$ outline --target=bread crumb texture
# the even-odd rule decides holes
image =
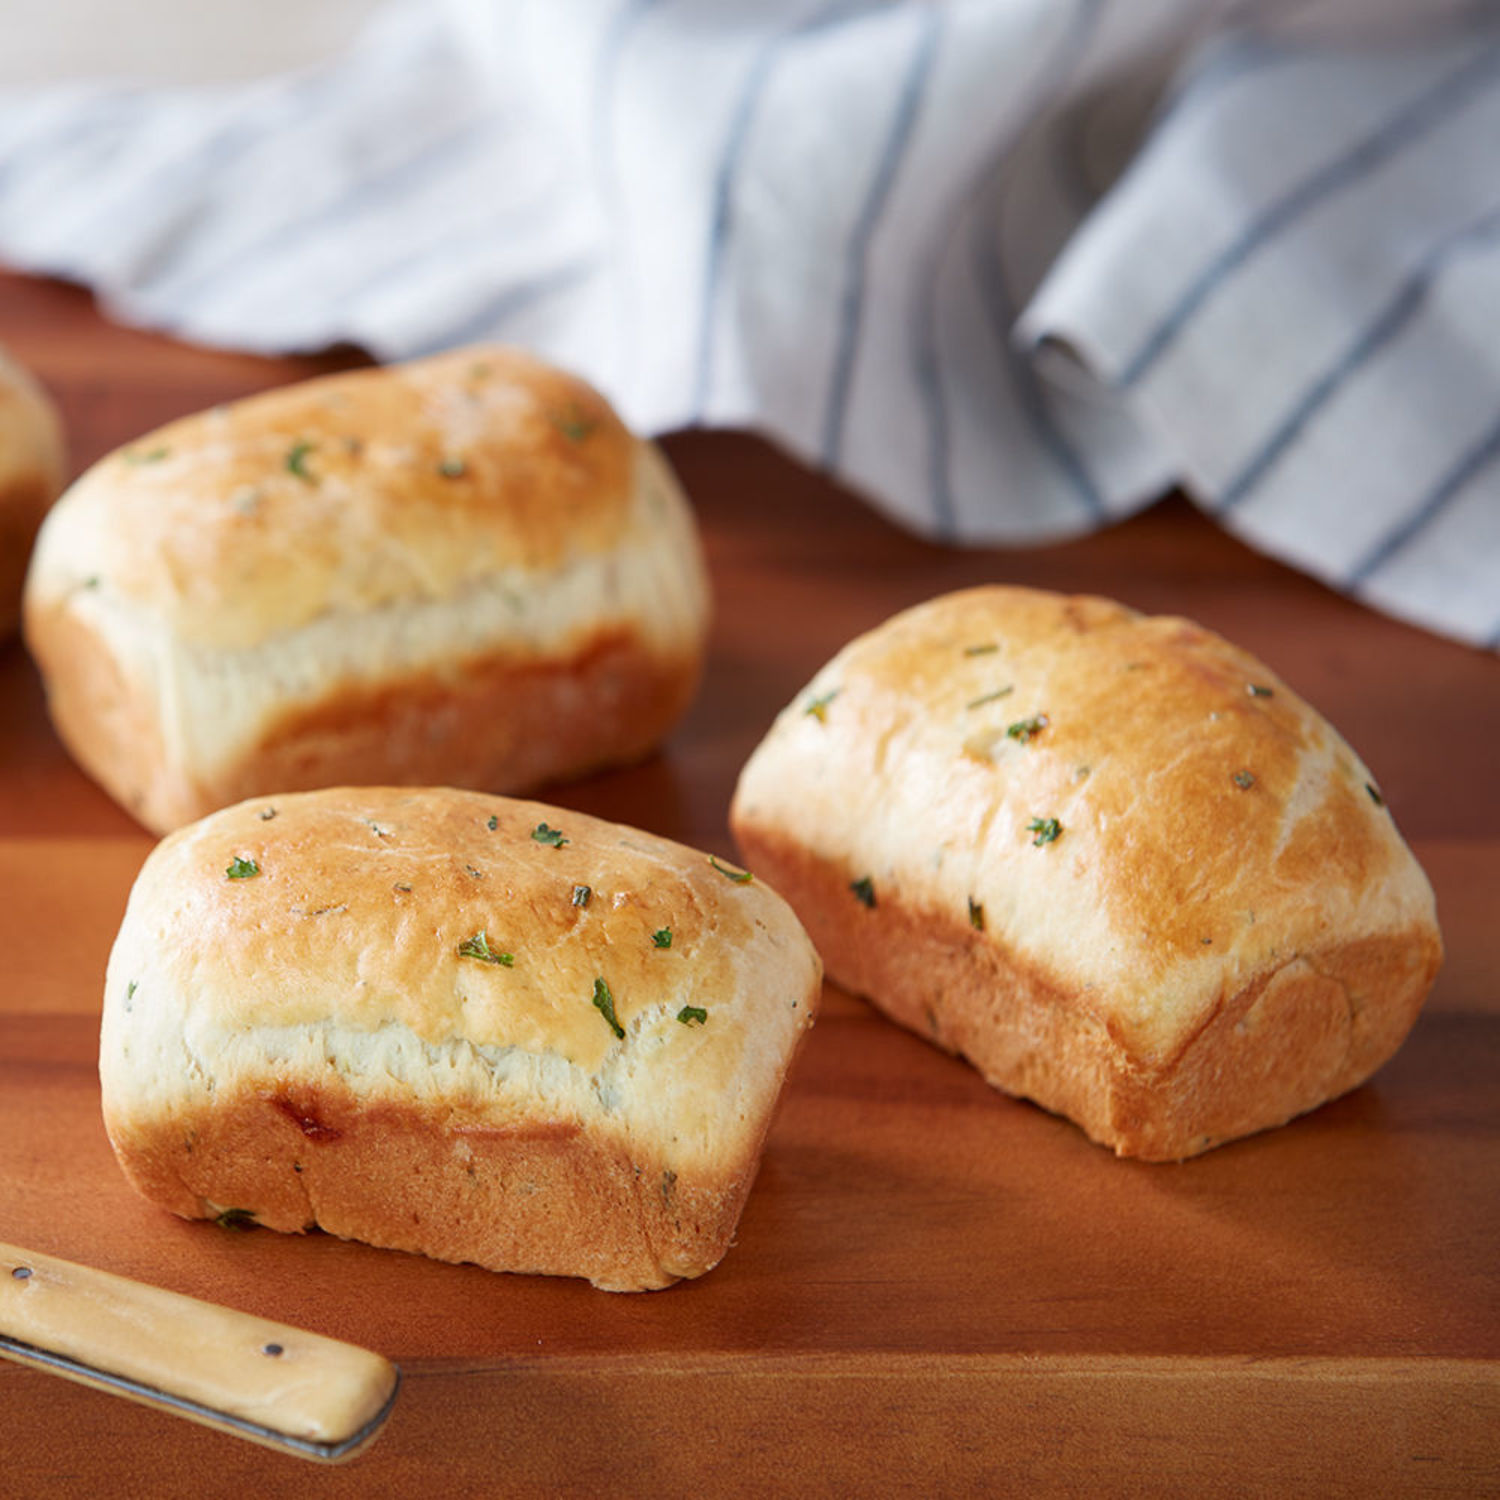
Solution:
[[[189,1218],[234,1213],[279,1230],[311,1229],[503,1270],[582,1276],[607,1289],[647,1289],[707,1271],[727,1250],[755,1172],[781,1084],[820,993],[820,961],[789,907],[760,880],[733,881],[705,855],[633,829],[540,804],[468,792],[379,788],[299,794],[244,802],[180,831],[160,844],[139,875],[107,970],[100,1066],[106,1128],[124,1171],[144,1195]]]
[[[1442,954],[1430,885],[1400,836],[1373,775],[1334,729],[1261,662],[1187,619],[1147,617],[1107,600],[992,585],[943,597],[900,614],[843,649],[780,715],[742,774],[730,819],[742,852],[797,908],[834,979],[930,1040],[973,1061],[994,1085],[1067,1115],[1121,1155],[1176,1159],[1286,1120],[1363,1081],[1401,1044],[1434,980]]]

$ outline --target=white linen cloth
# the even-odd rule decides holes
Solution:
[[[271,352],[353,341],[386,360],[489,337],[522,343],[589,376],[646,432],[703,424],[756,428],[839,476],[902,524],[943,541],[1010,544],[1064,537],[1131,513],[1177,483],[1244,539],[1391,613],[1474,644],[1500,648],[1500,6],[1393,0],[393,0],[346,57],[296,75],[215,90],[82,85],[0,93],[0,260],[93,285],[112,314],[197,341]]]

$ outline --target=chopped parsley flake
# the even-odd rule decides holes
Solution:
[[[1013,685],[1007,684],[998,689],[970,701],[966,705],[966,709],[973,710],[1008,696],[1014,690]]]
[[[1039,734],[1050,722],[1046,714],[1040,714],[1033,717],[1009,725],[1006,731],[1007,737],[1015,740],[1024,745]]]
[[[1033,845],[1039,847],[1055,841],[1063,830],[1057,818],[1051,817],[1044,819],[1035,817],[1027,824],[1027,831],[1034,834]]]
[[[711,854],[708,858],[710,865],[730,880],[738,884],[747,884],[753,880],[753,875],[747,870],[736,871],[727,867],[720,862]]]
[[[466,472],[466,464],[462,458],[454,457],[446,457],[437,464],[437,472],[443,477],[453,479],[463,477]]]
[[[850,883],[850,889],[859,901],[868,908],[874,909],[877,903],[872,879],[868,875]]]
[[[214,1222],[221,1227],[229,1230],[240,1231],[258,1227],[254,1212],[246,1209],[231,1207],[222,1211],[215,1216]]]
[[[659,949],[670,949],[672,945],[673,935],[670,928],[662,928],[652,933],[652,940],[655,947]]]
[[[572,893],[572,905],[576,907],[587,907],[592,897],[592,888],[587,885],[574,885]]]
[[[569,442],[580,443],[588,437],[598,425],[597,419],[590,416],[575,404],[567,412],[555,414],[552,420],[557,429]]]
[[[460,943],[457,949],[459,955],[510,968],[514,966],[514,956],[508,952],[498,952],[490,947],[485,930],[481,930],[473,936]]]
[[[290,449],[285,460],[285,469],[306,483],[315,485],[319,482],[316,476],[305,467],[305,461],[308,455],[315,450],[316,445],[306,440],[299,439]]]
[[[971,927],[978,931],[985,931],[985,914],[983,905],[970,896],[968,900],[968,916]]]
[[[138,465],[153,464],[164,460],[170,455],[170,449],[164,445],[153,449],[144,451],[136,450],[126,450],[123,456],[127,463]]]
[[[605,980],[601,977],[595,979],[592,1003],[600,1012],[618,1039],[624,1039],[626,1033],[617,1018],[613,998]]]
[[[702,1025],[706,1023],[708,1013],[705,1008],[685,1004],[679,1011],[676,1018],[678,1022],[684,1025],[695,1023]]]
[[[498,816],[493,814],[487,819],[487,826],[489,830],[494,831],[498,828]]]
[[[841,689],[835,688],[825,694],[809,699],[803,709],[804,714],[815,718],[821,723],[826,722],[827,708],[838,695]]]
[[[131,979],[128,983],[126,993],[126,1000],[128,1001],[132,999],[138,988],[138,982]]]
[[[1267,686],[1254,683],[1249,683],[1247,686],[1247,691],[1250,696],[1258,698],[1269,698],[1273,696],[1273,689]]]
[[[1241,770],[1234,773],[1232,779],[1235,785],[1243,790],[1247,790],[1254,786],[1256,779],[1253,773],[1246,770]]]
[[[983,643],[964,647],[964,655],[972,657],[997,653],[999,649],[998,645],[994,643]]]
[[[531,838],[537,842],[559,848],[563,847],[570,840],[559,830],[551,828],[543,821],[531,832]]]
[[[277,809],[273,806],[268,806],[261,811],[260,818],[263,821],[268,821],[277,817]]]
[[[1367,782],[1365,788],[1373,803],[1378,807],[1385,807],[1385,800],[1381,792],[1374,784]]]
[[[233,880],[240,880],[256,876],[260,873],[259,866],[254,860],[238,856],[235,856],[227,868],[226,873],[227,878]]]

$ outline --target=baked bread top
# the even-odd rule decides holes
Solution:
[[[45,597],[102,584],[110,595],[147,612],[182,646],[242,649],[295,629],[323,615],[450,598],[481,578],[550,575],[569,561],[609,553],[635,526],[639,487],[662,528],[681,523],[642,468],[640,444],[596,391],[577,379],[510,347],[471,347],[407,364],[335,374],[285,387],[172,422],[102,459],[74,484],[46,527],[33,589]]]
[[[100,1071],[112,1121],[157,1119],[207,1074],[222,1099],[273,1062],[313,1086],[328,1067],[366,1099],[480,1129],[587,1121],[592,1131],[617,1132],[638,1159],[703,1172],[754,1154],[797,1038],[811,1022],[822,971],[792,911],[769,888],[702,854],[644,832],[535,803],[448,789],[356,788],[257,799],[217,813],[164,839],[140,872],[109,966]]]
[[[951,594],[909,610],[847,645],[782,714],[743,772],[732,813],[734,827],[795,833],[798,845],[845,866],[861,900],[877,905],[899,870],[902,907],[963,919],[1103,1024],[1126,1053],[1148,1069],[1167,1066],[1209,1020],[1220,1003],[1297,954],[1375,934],[1415,929],[1438,949],[1432,889],[1398,833],[1371,771],[1325,720],[1258,660],[1187,619],[1147,617],[1107,600],[997,586]]]

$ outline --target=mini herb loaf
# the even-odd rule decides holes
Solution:
[[[936,1044],[971,1060],[995,1086],[1068,1116],[1121,1155],[1175,1160],[1284,1121],[1356,1086],[1391,1056],[1411,1028],[1442,959],[1431,888],[1395,826],[1372,774],[1326,721],[1253,657],[1185,619],[1145,617],[1115,603],[995,586],[949,595],[903,613],[845,647],[782,714],[742,772],[730,819],[744,858],[794,905],[835,980]]]
[[[613,1291],[657,1287],[708,1271],[727,1250],[756,1170],[781,1083],[820,998],[820,961],[789,908],[760,881],[687,848],[637,830],[539,804],[447,790],[355,789],[279,796],[226,809],[165,839],[138,876],[107,972],[100,1065],[105,1123],[123,1169],[141,1193],[183,1217],[233,1218],[289,1232],[316,1227],[341,1236],[501,1270],[580,1276]]]
[[[25,626],[58,731],[80,764],[146,825],[159,833],[254,794],[352,783],[457,784],[513,793],[645,755],[677,720],[697,687],[707,630],[708,590],[694,518],[659,450],[635,438],[588,385],[513,349],[475,347],[404,365],[353,371],[293,385],[175,422],[104,458],[70,488],[44,526],[26,586]]]

